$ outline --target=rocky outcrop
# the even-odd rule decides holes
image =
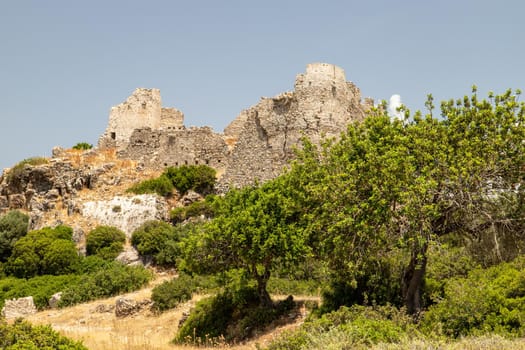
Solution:
[[[168,210],[166,201],[161,197],[154,195],[138,195],[127,197],[117,196],[110,200],[104,201],[95,201],[83,203],[82,216],[95,220],[101,224],[116,227],[123,231],[130,238],[133,231],[145,222],[151,220],[168,220]]]
[[[27,297],[19,298],[18,299],[6,300],[3,308],[2,309],[1,314],[7,319],[14,319],[22,317],[22,318],[36,313],[37,311],[36,307],[33,300],[32,295]]]

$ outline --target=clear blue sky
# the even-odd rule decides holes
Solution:
[[[399,94],[406,105],[413,109],[422,109],[427,93],[432,93],[437,100],[460,97],[470,92],[471,84],[477,84],[481,93],[516,88],[525,89],[525,0],[360,1],[300,0],[229,1],[205,0],[184,1],[104,0],[76,1],[4,0],[0,7],[0,170],[28,157],[49,155],[53,146],[70,147],[81,140],[95,144],[106,126],[110,107],[124,101],[136,87],[160,88],[164,105],[182,110],[186,117],[186,125],[209,125],[219,132],[242,110],[256,103],[261,96],[270,96],[292,89],[295,75],[304,71],[306,64],[313,62],[333,63],[345,69],[347,77],[361,88],[363,95],[386,100],[393,94]]]

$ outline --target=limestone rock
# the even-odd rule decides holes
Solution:
[[[126,197],[117,196],[110,200],[106,201],[96,201],[83,203],[82,216],[93,219],[104,225],[114,226],[120,229],[130,238],[133,231],[147,221],[154,220],[166,220],[168,215],[167,203],[164,198],[154,195],[145,194],[136,196]]]
[[[142,265],[142,261],[141,260],[138,251],[133,247],[127,247],[126,249],[117,256],[115,260],[121,262],[122,264],[129,265]]]
[[[57,308],[62,296],[62,292],[59,292],[52,295],[48,302],[49,307],[52,308]]]
[[[3,316],[7,319],[13,319],[30,315],[35,314],[37,311],[32,295],[27,297],[19,298],[18,299],[6,300],[1,312]]]

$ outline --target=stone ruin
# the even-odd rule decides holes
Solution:
[[[111,109],[107,129],[99,140],[98,149],[116,148],[118,157],[137,161],[141,166],[153,169],[161,169],[167,166],[194,165],[204,164],[215,168],[220,176],[219,185],[225,189],[230,186],[239,187],[258,181],[269,180],[279,175],[293,155],[293,148],[299,144],[301,137],[307,136],[316,144],[324,137],[338,136],[350,122],[363,119],[366,111],[374,104],[369,98],[362,102],[360,91],[353,83],[347,82],[343,69],[327,63],[314,63],[307,65],[305,74],[299,74],[296,78],[294,90],[269,98],[263,97],[258,104],[243,111],[226,127],[223,133],[217,133],[208,127],[184,127],[184,114],[173,108],[162,108],[159,89],[138,89],[124,102]]]

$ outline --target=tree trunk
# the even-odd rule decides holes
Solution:
[[[260,306],[267,308],[273,307],[273,303],[269,294],[267,290],[267,283],[269,279],[270,275],[269,270],[265,269],[264,275],[260,275],[256,276],[257,284],[257,290],[259,298]]]
[[[403,276],[403,296],[407,312],[412,315],[418,315],[422,308],[422,294],[427,261],[427,248],[428,244],[424,242],[423,246],[415,248],[412,253],[411,259],[408,267]]]

